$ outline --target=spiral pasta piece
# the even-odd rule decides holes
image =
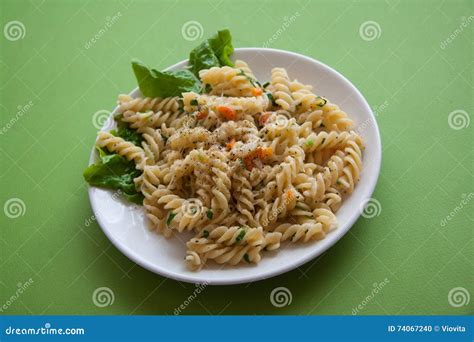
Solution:
[[[256,81],[256,78],[253,72],[245,61],[241,60],[236,60],[234,66],[235,68],[240,70],[244,72],[245,75],[249,77],[253,80]]]
[[[283,109],[289,112],[295,112],[296,102],[292,95],[292,92],[290,88],[291,82],[285,69],[281,68],[273,68],[271,72],[271,82],[270,84],[272,91],[273,96],[277,105],[278,105]]]
[[[328,133],[323,131],[319,133],[314,133],[314,132],[303,138],[300,138],[300,144],[307,153],[313,152],[318,150],[329,149],[340,149],[346,146],[349,141],[359,141],[362,139],[354,131],[348,132],[340,132],[332,131]]]
[[[248,228],[235,226],[233,227],[219,226],[210,231],[206,231],[205,237],[202,237],[204,232],[187,242],[188,251],[185,259],[189,268],[194,270],[200,268],[205,264],[207,260],[212,260],[219,264],[226,264],[235,265],[243,261],[250,263],[257,263],[261,258],[260,252],[265,246],[266,240],[262,228]]]
[[[274,231],[282,234],[281,241],[285,241],[288,240],[292,242],[305,242],[324,239],[325,233],[323,227],[321,223],[314,220],[309,220],[302,224],[298,224],[286,223],[280,224]]]
[[[145,153],[147,159],[146,163],[148,164],[155,165],[160,160],[161,156],[161,152],[164,148],[165,143],[161,132],[150,127],[145,127],[142,132],[142,136],[144,140],[142,143],[142,146]]]
[[[140,98],[142,97],[133,98],[129,95],[121,94],[123,95],[119,95],[118,103],[119,105],[119,113],[123,113],[128,111],[134,113],[144,113],[150,111],[154,113],[158,113],[162,112],[164,113],[173,112],[173,113],[178,111],[180,106],[179,107],[178,97],[160,98]]]
[[[158,200],[159,196],[162,196],[164,191],[168,194],[172,192],[162,187],[158,190],[160,183],[160,181],[153,171],[153,167],[145,166],[144,171],[141,177],[140,188],[145,198],[144,199],[143,204],[145,211],[145,216],[147,217],[149,224],[149,228],[158,232],[166,237],[170,237],[172,233],[165,223],[165,219],[167,211],[162,207],[164,206],[158,204]]]
[[[353,126],[353,122],[344,111],[342,111],[337,105],[327,102],[322,108],[323,113],[322,114],[322,123],[327,130],[343,131],[347,131]]]
[[[345,150],[346,155],[344,158],[344,162],[345,166],[342,170],[343,174],[337,181],[339,188],[346,193],[352,193],[356,184],[359,180],[360,176],[360,172],[362,167],[362,152],[361,145],[356,142],[351,141],[348,146]]]
[[[235,206],[237,211],[244,217],[244,220],[240,220],[242,224],[248,223],[252,225],[256,225],[256,222],[253,216],[254,208],[254,195],[252,191],[252,187],[248,178],[249,171],[242,168],[238,168],[232,175],[232,187],[233,197],[236,202]]]
[[[290,82],[289,88],[291,92],[291,96],[293,97],[295,105],[295,110],[300,113],[310,110],[314,104],[315,100],[316,102],[317,97],[312,91],[312,87],[308,85],[305,85],[297,81]]]
[[[209,69],[202,70],[199,72],[199,76],[203,84],[209,89],[210,89],[209,94],[213,95],[222,96],[245,97],[249,97],[261,95],[262,91],[257,84],[252,72],[246,63],[242,61],[237,61],[235,68],[227,66],[219,67],[213,67]]]
[[[100,131],[96,143],[97,146],[102,148],[104,147],[110,152],[114,152],[124,157],[129,161],[133,160],[137,164],[137,168],[143,168],[143,164],[145,160],[145,155],[144,150],[130,142],[106,132]]]

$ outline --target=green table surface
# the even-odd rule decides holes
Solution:
[[[473,58],[474,6],[472,1],[145,1],[71,1],[3,0],[0,5],[1,40],[0,203],[4,209],[0,214],[0,308],[2,314],[171,314],[184,303],[182,314],[442,314],[453,315],[473,313],[473,156]],[[94,112],[113,109],[117,95],[137,86],[129,63],[133,56],[161,69],[183,59],[199,41],[184,40],[181,27],[189,21],[198,21],[205,37],[226,26],[232,31],[235,47],[260,47],[276,34],[269,46],[309,55],[337,69],[358,87],[376,112],[383,142],[383,163],[374,198],[381,204],[377,217],[360,219],[337,244],[320,257],[288,273],[264,281],[234,286],[208,286],[195,297],[195,286],[160,277],[133,263],[113,246],[96,223],[86,224],[92,213],[82,174],[97,132],[92,120]],[[293,299],[281,307],[272,305],[270,294],[277,287],[285,287]],[[114,299],[101,308],[92,299],[95,289],[109,287]],[[96,34],[100,38],[86,48]]]

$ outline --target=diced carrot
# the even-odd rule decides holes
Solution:
[[[205,118],[207,115],[207,113],[205,112],[200,111],[199,113],[198,111],[197,117],[196,115],[197,120],[201,120]]]
[[[249,155],[243,158],[244,162],[247,169],[247,170],[251,171],[253,168],[253,156],[251,155]]]
[[[264,151],[264,156],[267,157],[271,157],[273,155],[273,151],[271,147],[267,147],[269,148],[265,148]]]
[[[257,158],[262,159],[272,156],[273,152],[271,147],[266,148],[258,147],[255,152]]]
[[[235,120],[236,116],[236,114],[235,110],[230,107],[226,106],[218,106],[217,109],[227,120]]]
[[[293,191],[292,190],[288,190],[286,193],[287,197],[287,199],[291,201],[294,197]]]
[[[231,150],[235,144],[236,142],[237,141],[233,138],[230,142],[226,144],[226,148],[229,150]]]
[[[261,125],[265,124],[268,120],[270,116],[270,113],[269,112],[265,112],[261,114],[260,119],[260,123]]]
[[[255,165],[254,166],[255,159],[258,159],[260,163],[264,159],[273,155],[273,151],[271,147],[263,148],[262,147],[258,147],[257,149],[249,153],[243,160],[248,170],[252,170]]]
[[[259,96],[263,94],[263,92],[261,88],[252,88],[252,92],[253,96]]]

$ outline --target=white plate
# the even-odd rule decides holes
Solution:
[[[355,190],[344,202],[337,214],[339,224],[337,229],[328,234],[324,240],[306,244],[300,243],[291,245],[275,252],[266,252],[260,263],[256,265],[241,264],[235,267],[224,267],[210,263],[198,273],[187,270],[184,262],[186,235],[167,239],[147,229],[142,208],[124,201],[112,191],[93,187],[89,188],[89,196],[96,219],[106,235],[119,250],[136,263],[149,270],[163,276],[186,282],[216,284],[233,284],[250,282],[267,278],[289,271],[320,255],[338,241],[351,227],[360,215],[364,203],[371,197],[378,179],[381,161],[381,142],[377,123],[370,107],[362,95],[350,81],[329,66],[308,57],[294,53],[275,49],[251,48],[235,49],[233,58],[247,61],[257,77],[262,83],[270,79],[270,69],[277,66],[287,68],[290,78],[295,78],[304,83],[313,85],[315,93],[326,97],[346,111],[356,124],[358,133],[363,136],[366,146],[363,156],[363,168],[360,181]],[[166,70],[182,69],[188,61],[181,61]],[[95,162],[94,148],[91,153],[90,163]],[[137,87],[130,95],[141,96]],[[111,116],[104,127],[110,127],[112,120]]]

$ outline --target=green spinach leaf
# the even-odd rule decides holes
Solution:
[[[137,170],[134,163],[117,154],[109,154],[98,147],[99,155],[99,160],[98,162],[87,167],[83,174],[84,178],[90,185],[106,188],[119,190],[128,200],[134,203],[142,204],[143,196],[140,192],[136,190],[133,180],[141,174],[141,171]]]
[[[190,71],[197,76],[198,76],[200,70],[206,69],[210,69],[211,67],[220,66],[219,60],[210,46],[208,41],[206,40],[197,47],[191,51],[189,58]]]
[[[138,146],[141,146],[143,139],[142,135],[128,125],[128,123],[121,121],[121,120],[120,116],[116,118],[117,126],[117,130],[113,130],[109,132],[115,136],[120,137],[127,141],[129,141]]]
[[[230,59],[230,55],[233,53],[234,49],[232,45],[232,38],[229,30],[225,29],[220,31],[215,35],[202,43],[191,51],[189,58],[189,68],[197,77],[200,70],[227,65],[228,66],[235,66]]]
[[[150,69],[141,62],[137,60],[132,60],[132,67],[142,94],[147,97],[167,97],[180,96],[184,92],[199,92],[200,88],[200,83],[193,73],[188,70],[168,71],[159,71],[155,69]]]

